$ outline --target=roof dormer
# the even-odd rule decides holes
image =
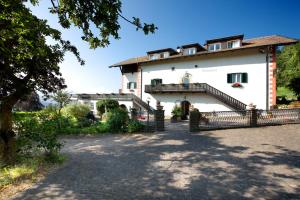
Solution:
[[[192,44],[184,45],[180,47],[181,50],[183,55],[192,55],[198,53],[196,52],[205,51],[207,50],[199,44],[198,43],[194,43]]]
[[[242,43],[242,42],[244,35],[237,35],[228,37],[220,38],[209,40],[206,41],[206,44],[208,51],[216,51],[226,49],[230,49],[234,48],[241,47]]]
[[[170,48],[165,48],[167,49],[161,49],[147,52],[147,53],[149,60],[153,60],[167,58],[172,55],[177,54],[177,53],[174,49]]]

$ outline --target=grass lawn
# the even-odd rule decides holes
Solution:
[[[294,99],[296,100],[297,98],[293,92],[294,91],[292,91],[289,89],[285,87],[277,87],[277,96],[284,96],[288,99],[290,99],[288,100]]]
[[[51,159],[47,159],[43,156],[35,157],[26,157],[18,158],[17,164],[13,166],[9,166],[5,167],[0,165],[0,199],[7,199],[19,192],[24,190],[30,187],[34,183],[41,179],[52,169],[53,169],[64,161],[65,157],[58,155]]]

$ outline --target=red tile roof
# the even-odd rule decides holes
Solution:
[[[202,55],[215,54],[230,51],[235,51],[243,49],[244,49],[267,46],[277,46],[293,44],[294,44],[300,41],[299,40],[286,37],[277,35],[270,35],[272,36],[258,37],[259,38],[246,39],[242,41],[242,46],[237,48],[218,50],[220,51],[200,51],[193,55],[187,55],[177,54],[164,58],[153,60],[149,60],[148,56],[144,56],[133,58],[128,59],[118,63],[112,65],[109,67],[117,67],[127,65],[152,62],[157,62],[163,60],[169,60],[177,58],[193,57]]]

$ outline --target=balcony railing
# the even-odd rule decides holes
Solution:
[[[175,93],[182,92],[205,92],[205,88],[203,87],[203,83],[194,83],[190,84],[167,84],[149,85],[145,85],[145,92],[148,93],[168,93],[177,92]]]
[[[167,84],[149,85],[145,85],[145,92],[153,94],[158,93],[207,93],[211,95],[235,109],[238,110],[245,110],[246,108],[246,104],[245,104],[223,92],[213,87],[206,83],[193,83],[189,84]]]

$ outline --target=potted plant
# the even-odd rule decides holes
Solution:
[[[172,114],[171,121],[173,123],[180,121],[181,116],[182,112],[181,108],[179,106],[175,105],[171,113]]]

